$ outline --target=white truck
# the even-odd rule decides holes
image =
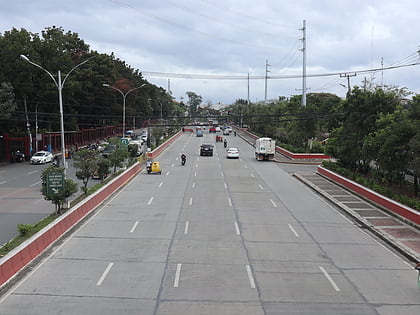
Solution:
[[[263,137],[256,140],[255,145],[255,156],[258,161],[265,160],[273,160],[274,158],[275,151],[276,147],[275,144],[275,140],[271,140],[273,139],[267,137]]]

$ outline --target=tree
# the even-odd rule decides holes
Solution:
[[[64,188],[58,193],[49,193],[47,187],[47,178],[49,174],[64,174],[64,168],[59,168],[55,166],[49,166],[48,168],[44,169],[41,176],[42,180],[42,186],[41,191],[44,196],[44,200],[51,200],[55,206],[57,214],[61,212],[62,206],[66,199],[73,195],[78,190],[77,183],[71,179],[65,179],[64,184]]]
[[[93,177],[98,168],[97,161],[98,153],[96,150],[88,149],[84,149],[75,153],[73,158],[74,160],[73,165],[76,170],[76,177],[83,182],[83,186],[80,186],[85,194],[87,193],[87,186],[89,179]]]
[[[17,108],[15,99],[15,95],[12,87],[11,84],[2,82],[1,84],[0,82],[0,119],[3,120],[8,120],[16,109]]]
[[[196,114],[198,106],[200,105],[202,101],[202,97],[194,92],[186,92],[186,96],[187,95],[189,99],[188,102],[190,110],[190,115],[193,116]]]
[[[381,113],[385,114],[394,112],[399,103],[398,98],[393,92],[385,93],[382,89],[377,89],[373,91],[363,90],[355,87],[343,104],[342,109],[342,114],[343,120],[341,126],[333,130],[331,138],[327,146],[327,152],[335,157],[341,165],[352,170],[359,170],[366,174],[369,168],[370,161],[368,156],[364,156],[365,151],[363,150],[364,138],[369,134],[377,130],[375,123]]]

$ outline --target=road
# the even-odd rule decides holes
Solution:
[[[345,217],[336,209],[290,174],[297,167],[303,172],[311,171],[311,166],[295,166],[255,161],[251,146],[239,138],[230,136],[228,145],[238,147],[242,157],[238,160],[226,160],[223,144],[213,142],[214,135],[205,134],[202,139],[185,133],[159,157],[163,170],[162,175],[140,174],[115,196],[27,276],[0,299],[0,314],[57,314],[181,314],[185,315],[208,314],[242,315],[247,314],[415,314],[420,308],[419,293],[416,282],[416,273],[409,264],[379,241]],[[199,144],[203,142],[215,143],[215,155],[211,157],[199,157]],[[181,151],[187,154],[187,165],[181,167],[179,157]]]
[[[43,169],[51,165],[50,163],[45,165],[32,165],[28,162],[9,164],[0,166],[0,244],[3,244],[18,235],[17,224],[32,224],[47,216],[55,211],[54,205],[49,201],[45,201],[41,193],[41,176]],[[75,172],[72,166],[72,160],[67,159],[69,166],[67,173],[67,177],[77,181],[79,186],[83,183],[75,178]],[[88,186],[98,183],[91,179]]]

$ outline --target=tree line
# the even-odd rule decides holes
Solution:
[[[260,103],[254,104],[248,104],[246,100],[240,99],[226,109],[238,125],[245,125],[258,135],[275,138],[280,144],[295,152],[318,152],[322,151],[329,154],[336,159],[338,165],[353,172],[357,172],[365,176],[375,177],[380,182],[390,185],[413,186],[415,196],[419,196],[418,178],[420,174],[420,95],[415,95],[410,99],[406,97],[410,94],[405,88],[391,87],[379,87],[361,88],[356,86],[348,93],[346,98],[342,99],[333,94],[325,93],[311,93],[307,95],[307,106],[301,107],[301,96],[294,96],[290,98],[281,97],[267,104]],[[407,181],[407,175],[415,180]]]
[[[163,115],[168,116],[184,115],[185,107],[173,101],[172,97],[163,88],[155,86],[144,79],[140,71],[131,67],[112,53],[110,55],[91,50],[88,44],[75,33],[70,31],[65,32],[63,28],[54,26],[44,29],[40,34],[14,28],[0,35],[0,132],[22,132],[26,130],[26,112],[33,128],[37,116],[38,128],[49,131],[59,131],[59,118],[58,91],[52,79],[42,70],[21,59],[19,55],[25,55],[33,62],[43,67],[55,76],[60,69],[63,77],[74,67],[89,58],[94,57],[78,68],[69,75],[63,87],[63,98],[65,129],[71,130],[108,125],[120,125],[122,120],[122,95],[115,90],[102,86],[108,84],[125,92],[145,84],[143,87],[128,94],[126,100],[126,125],[139,124],[146,117],[159,117],[162,109]]]

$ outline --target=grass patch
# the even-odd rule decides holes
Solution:
[[[5,244],[0,248],[0,257],[4,256],[13,249],[21,244],[29,238],[41,230],[50,223],[60,216],[54,213],[32,225],[28,224],[18,224],[19,228],[18,228],[20,235],[11,240]]]

